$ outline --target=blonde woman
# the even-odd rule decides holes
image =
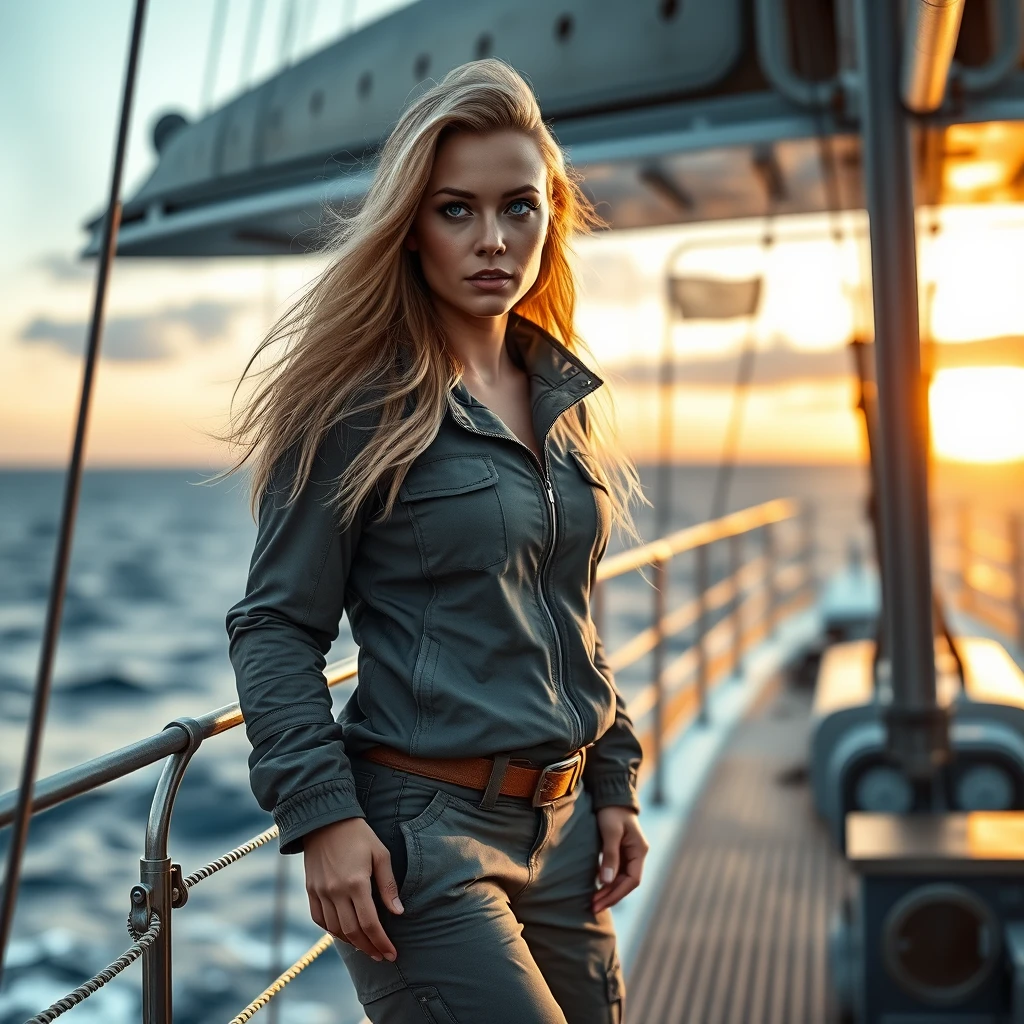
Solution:
[[[628,505],[640,493],[634,467],[615,446],[599,391],[603,383],[582,359],[573,326],[575,288],[567,256],[568,239],[595,221],[524,80],[502,61],[482,60],[457,68],[408,106],[386,143],[360,212],[336,225],[328,267],[258,348],[289,338],[285,353],[265,368],[231,435],[250,463],[259,528],[245,595],[227,614],[230,651],[249,740],[252,789],[279,825],[281,853],[302,852],[311,918],[331,933],[373,1023],[600,1024],[622,1020],[624,988],[609,908],[637,885],[648,846],[637,821],[636,777],[642,754],[589,614],[589,594],[614,521],[632,530]],[[344,611],[359,649],[358,685],[336,721],[322,671]]]

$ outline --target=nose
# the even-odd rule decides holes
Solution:
[[[480,229],[480,235],[476,242],[475,253],[482,256],[503,254],[506,248],[498,218],[491,216],[483,216],[479,218]]]

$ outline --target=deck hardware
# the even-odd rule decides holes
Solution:
[[[144,884],[135,884],[130,891],[131,907],[127,923],[128,929],[133,938],[137,940],[148,928],[151,922],[151,891],[149,886]]]
[[[179,909],[185,905],[188,899],[188,887],[185,883],[182,872],[181,865],[176,863],[171,863],[171,905],[173,909]]]

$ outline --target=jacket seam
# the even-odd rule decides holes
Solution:
[[[325,710],[329,710],[325,702],[318,701],[300,701],[286,706],[272,709],[245,721],[247,728],[252,728],[267,719],[273,716],[282,716],[293,711],[297,708],[311,706],[319,707]]]
[[[330,550],[336,539],[335,534],[336,531],[332,530],[325,544],[321,553],[319,565],[312,587],[310,597],[303,615],[303,624],[308,626],[310,613],[319,590],[319,586]]]

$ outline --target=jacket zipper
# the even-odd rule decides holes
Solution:
[[[550,512],[551,538],[541,566],[539,591],[541,604],[549,620],[555,641],[556,661],[556,687],[563,697],[575,723],[578,733],[578,740],[573,736],[574,749],[582,746],[584,730],[581,716],[564,684],[563,651],[556,621],[546,595],[546,580],[547,570],[554,552],[557,538],[557,523],[555,499],[547,466],[546,433],[541,445],[544,456],[544,465],[539,461],[535,453],[524,443],[511,435],[481,430],[473,426],[466,428],[479,435],[493,437],[515,443],[525,451],[530,461],[538,470],[547,495]],[[580,400],[581,396],[558,415],[563,414]]]
[[[551,541],[541,570],[540,589],[540,596],[551,623],[555,642],[559,681],[559,686],[572,713],[578,729],[579,737],[578,742],[574,742],[574,749],[583,745],[583,726],[582,719],[564,684],[563,663],[563,652],[556,622],[545,595],[545,586],[547,571],[557,540],[557,521],[555,500],[550,477],[545,477],[544,481],[550,507]]]

